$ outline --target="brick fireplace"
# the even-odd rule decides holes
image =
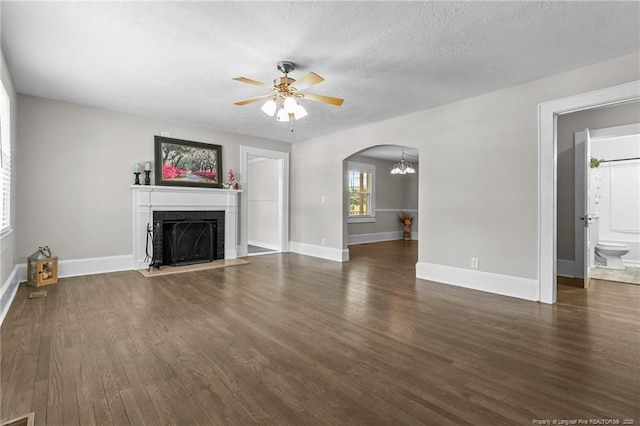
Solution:
[[[215,259],[232,259],[237,258],[238,212],[238,196],[241,191],[220,189],[132,185],[133,237],[134,269],[146,269],[151,260],[145,260],[147,251],[152,254],[153,240],[147,238],[147,225],[157,226],[158,222],[189,223],[198,229],[198,233],[205,240],[199,240],[200,247],[196,247],[196,263],[200,261],[208,261],[203,251],[209,237],[213,238],[215,246],[213,255]],[[156,247],[156,254],[164,249]]]

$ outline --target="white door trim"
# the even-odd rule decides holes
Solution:
[[[538,277],[541,302],[552,304],[556,302],[557,294],[556,269],[556,261],[557,231],[556,227],[557,209],[557,145],[556,136],[557,116],[563,114],[614,104],[632,101],[640,99],[640,80],[625,84],[543,103],[538,105],[538,140],[539,144],[538,171],[539,194],[538,201]]]
[[[279,160],[282,168],[281,173],[282,179],[280,183],[280,206],[279,206],[281,222],[282,238],[282,252],[289,252],[289,153],[246,146],[240,146],[241,168],[240,173],[242,194],[240,198],[240,245],[238,249],[238,257],[248,256],[248,222],[247,201],[251,190],[250,185],[247,179],[249,156],[253,156]]]

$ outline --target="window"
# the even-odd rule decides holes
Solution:
[[[375,165],[360,163],[348,162],[348,179],[349,207],[348,222],[375,222],[375,197],[374,193],[375,177]]]
[[[3,234],[10,230],[10,210],[11,188],[11,146],[10,115],[10,101],[9,96],[3,84],[0,84],[0,140],[1,144],[0,155],[0,184],[2,188],[2,193],[0,199],[0,234]]]

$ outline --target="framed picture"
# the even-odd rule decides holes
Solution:
[[[220,188],[222,180],[221,172],[222,168],[221,163],[221,145],[216,145],[158,136],[155,136],[155,184],[161,185]]]

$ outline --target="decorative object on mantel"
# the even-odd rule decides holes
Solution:
[[[58,267],[58,260],[57,256],[52,256],[51,249],[47,246],[39,247],[38,250],[28,257],[27,262],[28,271],[27,274],[27,284],[34,286],[40,286],[57,283]]]
[[[155,136],[155,185],[221,188],[221,180],[222,158],[220,145],[216,145],[157,136]]]
[[[236,190],[240,189],[239,188],[239,183],[236,181],[235,176],[233,169],[229,169],[228,172],[228,184],[224,187],[227,188],[232,188]]]
[[[403,224],[403,240],[407,241],[412,239],[411,238],[411,228],[413,217],[407,212],[402,212],[398,214],[398,216],[399,221]]]
[[[145,185],[150,185],[150,178],[151,166],[151,162],[146,160],[144,168],[145,178]]]
[[[140,172],[140,164],[138,163],[134,163],[133,166],[133,173],[135,176],[134,186],[135,185],[140,185],[140,181],[139,177],[141,173]]]

